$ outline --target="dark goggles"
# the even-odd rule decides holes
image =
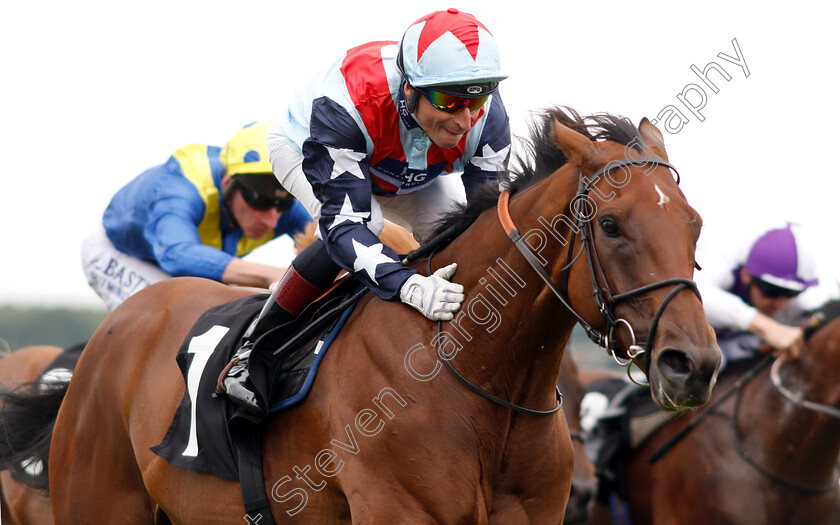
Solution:
[[[294,202],[294,198],[289,194],[284,198],[270,198],[240,183],[238,186],[243,199],[250,208],[259,211],[266,211],[273,208],[282,213],[289,210],[292,206]]]
[[[796,297],[803,292],[799,291],[780,287],[757,278],[753,277],[752,281],[762,295],[770,299],[786,298],[790,299]]]
[[[433,107],[444,112],[454,114],[466,107],[472,112],[478,111],[485,103],[489,97],[490,94],[478,97],[468,97],[451,94],[428,88],[423,89],[419,88],[415,88],[422,94]]]

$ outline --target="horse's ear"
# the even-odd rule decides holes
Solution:
[[[662,159],[666,161],[669,159],[665,149],[663,136],[660,130],[655,126],[645,117],[640,121],[639,130],[647,146]]]
[[[593,142],[589,138],[578,132],[561,124],[561,123],[555,120],[554,127],[556,144],[563,152],[569,160],[576,164],[580,164],[581,159],[586,158],[585,150],[592,146]]]

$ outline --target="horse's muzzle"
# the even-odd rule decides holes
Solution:
[[[655,357],[649,372],[653,399],[662,408],[668,410],[679,410],[698,407],[709,401],[719,366],[719,353],[717,359],[706,359],[701,362],[696,358],[697,352],[688,352],[675,348],[663,348]]]

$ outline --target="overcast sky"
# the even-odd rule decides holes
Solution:
[[[792,219],[825,234],[824,264],[840,261],[835,224],[838,198],[838,64],[840,45],[835,15],[824,11],[823,2],[524,2],[496,1],[435,3],[346,1],[324,2],[177,0],[134,1],[4,2],[0,8],[0,142],[4,160],[0,198],[0,270],[0,305],[101,306],[99,298],[89,289],[81,269],[80,247],[115,191],[145,169],[164,162],[175,149],[190,143],[224,144],[237,128],[248,122],[275,117],[294,86],[353,46],[372,40],[398,40],[409,24],[429,11],[454,7],[473,13],[497,38],[504,70],[510,75],[501,88],[515,134],[525,134],[530,111],[554,104],[568,105],[583,113],[608,112],[625,115],[636,123],[644,116],[653,119],[671,105],[688,120],[678,132],[663,131],[670,158],[681,172],[683,191],[708,224],[703,239],[737,230],[758,218]],[[713,70],[707,74],[717,93],[692,71],[691,65],[703,71],[714,61],[730,79]],[[288,261],[288,245],[268,251],[268,259]],[[721,57],[739,58],[733,40],[738,42],[742,65]],[[685,105],[706,106],[694,113]]]

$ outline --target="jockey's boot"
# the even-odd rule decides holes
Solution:
[[[249,358],[256,340],[271,328],[290,321],[299,315],[307,306],[332,284],[341,269],[328,256],[323,240],[318,240],[313,242],[296,257],[283,276],[273,287],[272,293],[265,303],[262,309],[243,335],[241,345],[219,379],[216,391],[225,393],[229,399],[259,417],[265,414],[265,406],[256,393],[248,371]]]

